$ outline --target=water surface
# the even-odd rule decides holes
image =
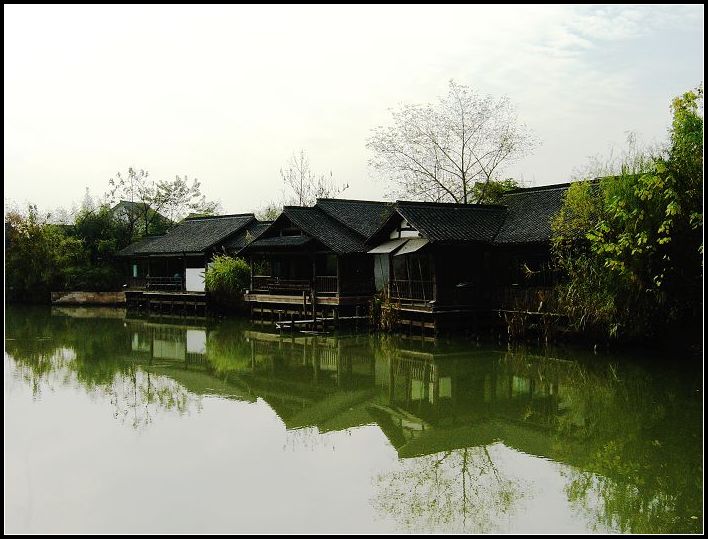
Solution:
[[[134,317],[113,309],[8,308],[6,314],[5,373],[5,532],[304,532],[443,531],[472,532],[701,532],[702,526],[702,392],[700,364],[682,355],[653,358],[608,356],[579,351],[510,349],[457,341],[424,342],[385,335],[324,336],[278,335],[240,320],[214,321]]]

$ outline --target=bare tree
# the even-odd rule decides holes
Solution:
[[[191,179],[191,185],[188,176],[181,177],[177,175],[173,181],[159,181],[155,185],[153,204],[162,213],[173,221],[180,220],[188,214],[215,215],[220,209],[220,204],[215,201],[207,201],[206,196],[201,193],[201,183],[196,179]]]
[[[188,177],[176,176],[174,180],[151,180],[147,171],[129,168],[127,175],[116,174],[116,177],[109,180],[109,190],[106,198],[113,204],[123,201],[131,203],[124,206],[122,218],[126,220],[130,228],[132,238],[164,231],[167,220],[176,221],[191,213],[207,215],[216,213],[220,207],[218,203],[207,201],[205,196],[201,193],[201,184],[196,178],[190,181]]]
[[[299,154],[293,153],[285,168],[280,170],[281,177],[286,188],[292,191],[292,194],[285,196],[285,203],[302,206],[313,206],[317,198],[330,197],[336,196],[348,188],[348,184],[339,185],[335,183],[332,172],[325,174],[316,174],[312,169],[308,156],[304,150],[300,150]]]
[[[403,105],[397,110],[392,110],[392,125],[376,127],[367,142],[367,147],[374,153],[368,164],[382,173],[383,178],[394,183],[392,195],[434,201],[444,201],[462,203],[474,203],[479,196],[484,200],[486,188],[473,190],[475,183],[497,180],[504,166],[529,153],[536,145],[535,137],[523,124],[519,123],[513,106],[507,97],[496,99],[490,96],[480,96],[471,89],[451,80],[447,96],[440,98],[438,104],[416,105]]]

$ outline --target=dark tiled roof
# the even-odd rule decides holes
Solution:
[[[193,218],[186,219],[170,230],[167,234],[155,238],[150,242],[137,248],[130,246],[117,254],[125,257],[124,251],[132,248],[131,254],[176,254],[184,252],[191,253],[202,253],[235,234],[255,219],[254,214],[233,215]]]
[[[118,256],[131,256],[137,254],[138,252],[148,248],[151,243],[162,236],[149,236],[132,243],[117,253],[115,254]]]
[[[306,244],[313,239],[308,236],[274,236],[272,237],[258,239],[249,244],[255,248],[264,247],[262,248],[279,247],[297,247]]]
[[[319,198],[317,202],[316,206],[335,219],[351,229],[367,238],[376,232],[392,213],[393,204],[387,202],[355,200],[324,198]]]
[[[308,207],[286,206],[283,210],[283,214],[308,235],[316,239],[334,251],[343,254],[348,253],[365,252],[364,238],[327,214],[322,210],[316,207]]]
[[[505,207],[493,205],[432,203],[399,201],[395,205],[399,213],[426,238],[432,242],[492,241],[502,225],[507,211]]]
[[[553,218],[561,208],[563,201],[563,197],[570,184],[558,184],[548,186],[515,190],[504,195],[501,203],[509,207],[509,213],[495,240],[498,244],[541,242],[551,240],[551,223]]]
[[[224,247],[228,250],[234,252],[238,252],[248,243],[252,242],[266,230],[272,223],[272,221],[265,221],[261,222],[252,222],[249,226],[238,233],[224,243]]]

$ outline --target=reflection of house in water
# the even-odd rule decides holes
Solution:
[[[512,353],[485,351],[452,352],[428,351],[409,342],[404,349],[397,343],[389,349],[368,335],[346,337],[281,335],[249,330],[209,330],[205,327],[130,322],[132,353],[143,357],[150,371],[171,377],[195,393],[254,401],[259,398],[268,404],[289,429],[312,427],[324,432],[377,423],[401,457],[411,457],[456,449],[490,444],[498,440],[528,453],[547,455],[557,419],[562,416],[581,426],[583,414],[576,406],[569,410],[563,399],[564,383],[577,367],[574,363],[544,358],[529,360],[528,356]]]
[[[242,373],[250,388],[268,403],[284,422],[287,428],[316,427],[322,432],[345,429],[374,422],[366,408],[376,392],[374,381],[375,373],[375,362],[368,335],[344,338],[314,336],[302,337],[287,337],[248,330],[245,334],[250,346],[251,371]]]
[[[152,359],[161,359],[203,362],[206,360],[206,341],[207,333],[206,328],[192,327],[193,328],[177,325],[173,326],[162,324],[155,324],[145,323],[141,330],[134,330],[132,334],[131,351],[141,353],[148,353]]]
[[[149,372],[170,377],[192,392],[199,395],[213,395],[240,400],[254,400],[244,388],[239,386],[237,378],[219,378],[208,361],[207,350],[207,339],[208,331],[205,326],[192,326],[157,323],[140,320],[128,320],[126,324],[130,333],[132,354]]]
[[[517,360],[515,355],[498,352],[475,352],[436,354],[399,349],[397,354],[388,360],[389,378],[388,403],[372,405],[371,412],[401,457],[411,457],[454,449],[488,444],[501,440],[526,452],[541,454],[549,441],[548,434],[558,416],[564,412],[561,398],[563,374],[571,364],[565,361],[544,359],[544,363],[559,363],[540,371],[537,364]]]

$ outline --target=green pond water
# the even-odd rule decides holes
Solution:
[[[5,532],[444,532],[702,532],[702,371],[699,360],[678,352],[660,357],[616,356],[568,349],[507,349],[462,341],[423,342],[386,335],[320,336],[275,334],[241,320],[211,321],[135,317],[118,309],[7,308],[5,324]]]

